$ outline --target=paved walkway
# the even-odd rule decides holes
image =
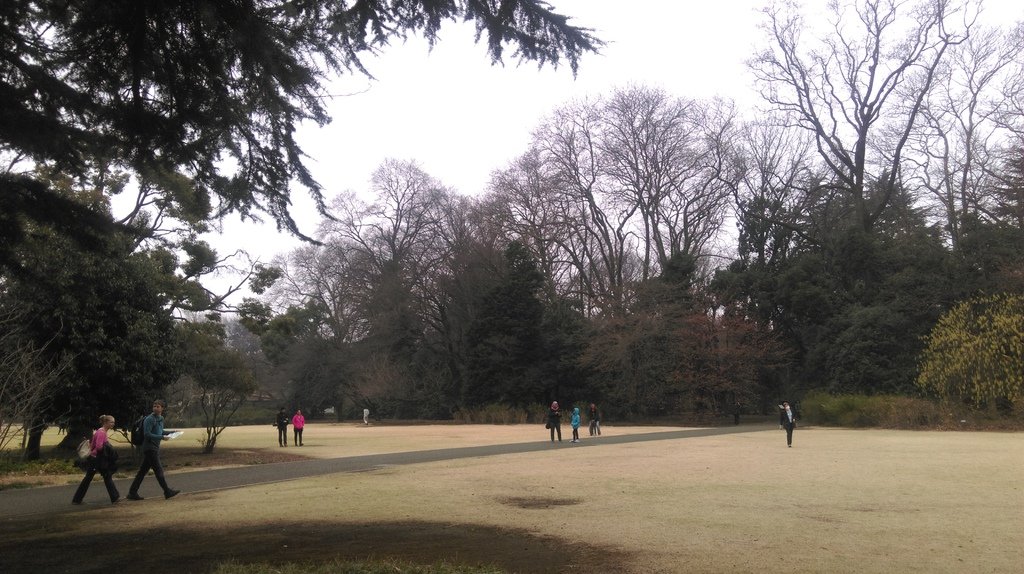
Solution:
[[[588,438],[576,444],[566,441],[554,445],[547,441],[453,448],[288,462],[179,473],[167,473],[167,479],[171,487],[183,491],[181,495],[283,481],[335,473],[364,471],[387,466],[415,464],[465,458],[548,451],[554,448],[593,448],[605,445],[689,438],[766,430],[773,427],[763,425],[744,425],[738,426],[620,435],[606,435]],[[0,491],[0,520],[21,516],[40,515],[89,510],[109,506],[109,500],[101,482],[97,479],[90,488],[83,505],[77,506],[69,503],[78,484],[24,489],[11,489]],[[163,498],[155,479],[151,473],[142,484],[140,496]],[[123,497],[127,494],[131,479],[123,479],[114,481]],[[121,504],[139,504],[125,499]]]

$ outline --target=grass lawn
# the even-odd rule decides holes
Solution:
[[[93,562],[77,562],[75,572],[100,571],[138,551],[127,526],[162,533],[145,551],[158,572],[210,572],[229,559],[241,564],[286,564],[375,559],[463,565],[491,564],[505,572],[788,572],[1007,572],[1024,569],[1024,439],[1020,433],[923,432],[797,428],[793,448],[786,448],[783,432],[767,426],[745,433],[616,445],[584,436],[583,444],[557,443],[548,451],[400,466],[203,493],[187,493],[171,501],[153,500],[49,517],[6,521],[0,534],[0,565],[60,568],[62,554],[71,555],[87,544],[97,544],[104,553]],[[271,426],[228,428],[219,444],[223,451],[329,457],[547,439],[541,426],[457,425],[375,426],[313,424],[307,427],[304,448],[279,448]],[[190,429],[164,453],[168,462],[197,450],[198,429]],[[665,427],[609,427],[606,434],[653,432]],[[28,554],[31,547],[48,549],[48,560]]]

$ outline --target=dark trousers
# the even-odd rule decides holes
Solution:
[[[599,421],[596,420],[592,420],[589,425],[589,432],[590,436],[600,435],[601,433],[600,428]]]
[[[551,441],[554,441],[556,432],[558,437],[558,441],[562,441],[561,430],[560,425],[552,425],[551,430],[550,428]]]
[[[112,479],[112,472],[108,470],[99,470],[91,465],[86,471],[85,475],[74,495],[73,502],[77,503],[81,503],[96,473],[101,475],[111,502],[114,502],[121,497]]]
[[[792,440],[793,432],[795,425],[791,423],[783,425],[786,431],[787,439],[787,445],[791,446]]]
[[[573,436],[573,440],[579,440],[578,427],[575,427],[574,425],[572,434]]]
[[[287,446],[287,426],[278,426],[278,432],[279,446]]]
[[[143,461],[130,487],[129,494],[137,495],[139,487],[147,474],[152,469],[159,485],[166,496],[171,491],[166,482],[162,466],[159,456],[159,450],[143,450]]]
[[[303,428],[294,428],[294,437],[293,444],[298,445],[302,445],[302,440]]]

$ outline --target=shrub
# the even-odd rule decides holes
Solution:
[[[74,460],[56,458],[52,458],[40,460],[24,461],[6,457],[0,457],[0,473],[14,473],[26,475],[46,475],[77,474],[81,473],[81,469],[76,466]]]
[[[480,407],[461,409],[454,414],[454,420],[458,422],[476,424],[523,424],[531,421],[530,412],[526,409],[499,404],[490,404]]]
[[[805,396],[801,403],[801,414],[803,421],[812,424],[860,428],[869,427],[908,429],[938,428],[948,425],[954,417],[947,409],[943,409],[938,402],[920,398],[889,395],[866,396],[862,395],[831,395],[818,390]]]

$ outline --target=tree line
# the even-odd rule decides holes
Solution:
[[[1004,362],[965,384],[935,365],[963,354],[970,327],[960,327],[959,345],[924,353],[949,334],[935,331],[944,315],[966,300],[990,301],[998,316],[1014,315],[1007,299],[986,296],[1020,293],[1022,252],[1021,27],[987,28],[977,22],[981,2],[841,2],[831,6],[826,33],[819,37],[790,3],[776,3],[764,13],[765,47],[748,62],[763,93],[763,106],[752,120],[727,101],[681,98],[647,86],[628,86],[556,109],[539,124],[522,156],[494,174],[486,192],[468,198],[448,189],[413,161],[388,160],[374,173],[369,190],[337,197],[316,238],[321,241],[275,260],[280,276],[265,297],[245,302],[242,321],[272,350],[296,400],[312,410],[349,401],[395,417],[442,417],[492,404],[529,407],[552,401],[602,403],[607,414],[621,417],[716,413],[738,402],[758,411],[814,388],[836,393],[943,395],[1008,405],[1020,396],[1021,331],[1010,325],[985,333]]]
[[[514,59],[576,70],[582,57],[603,45],[591,32],[536,0],[400,2],[334,0],[245,2],[214,0],[167,1],[11,0],[0,11],[0,317],[0,446],[24,426],[28,431],[24,455],[35,458],[44,425],[57,424],[67,431],[65,444],[72,447],[101,412],[128,424],[175,384],[183,391],[174,408],[189,399],[207,413],[207,448],[212,448],[224,418],[253,385],[255,370],[241,346],[230,343],[233,325],[217,323],[223,314],[232,312],[231,295],[251,280],[258,284],[265,270],[244,253],[220,255],[200,237],[229,214],[247,220],[271,219],[280,228],[308,240],[290,213],[293,192],[307,193],[321,212],[326,213],[323,190],[306,166],[306,157],[294,135],[299,123],[326,124],[329,79],[338,74],[368,74],[362,60],[394,41],[419,33],[433,43],[443,23],[466,20],[476,26],[477,38],[495,63]],[[207,277],[232,272],[235,285],[214,292]]]
[[[838,2],[829,5],[827,34],[786,1],[765,10],[763,48],[749,60],[764,99],[757,113],[739,112],[730,101],[689,99],[637,84],[559,107],[539,124],[521,157],[495,172],[488,189],[468,197],[447,188],[413,160],[387,160],[374,172],[369,189],[328,199],[309,173],[292,132],[300,121],[326,122],[323,81],[329,74],[363,70],[359,56],[409,32],[435,35],[442,20],[473,19],[492,56],[577,65],[581,55],[600,49],[600,40],[538,2],[438,2],[410,8],[384,3],[269,3],[245,7],[212,1],[189,3],[114,3],[95,11],[89,2],[9,2],[4,6],[2,154],[0,228],[3,423],[23,420],[33,432],[57,422],[73,441],[100,410],[128,422],[155,394],[173,391],[208,410],[210,449],[233,406],[255,386],[280,386],[306,413],[369,406],[381,416],[443,418],[490,405],[527,409],[549,402],[599,402],[607,416],[712,415],[735,401],[757,410],[810,389],[864,393],[930,393],[1012,405],[1021,392],[1019,308],[1023,211],[1021,28],[985,28],[976,21],[982,2]],[[219,254],[198,237],[227,214],[267,218],[311,241],[269,264]],[[293,185],[311,194],[324,217],[318,232],[305,237],[288,212]],[[240,267],[236,286],[215,294],[204,279],[230,266]],[[979,332],[986,344],[984,369],[968,360]],[[231,294],[245,285],[258,295],[234,307]],[[135,207],[115,219],[112,201],[127,197]]]

